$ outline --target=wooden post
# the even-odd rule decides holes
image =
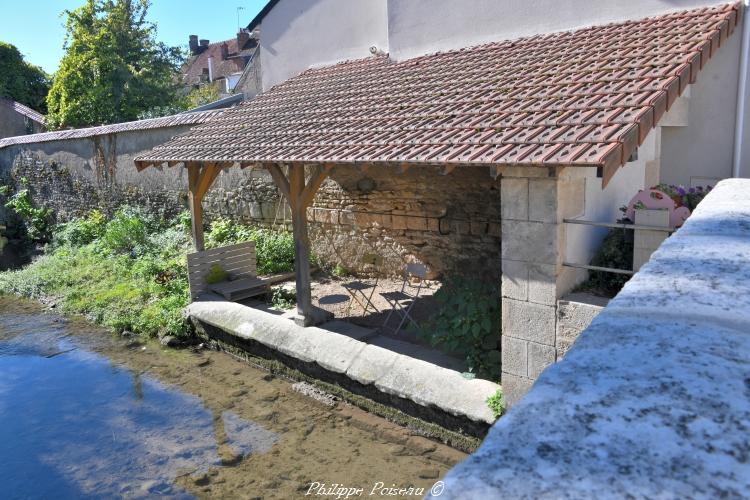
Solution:
[[[196,251],[202,251],[205,249],[204,242],[202,200],[205,194],[221,171],[219,167],[213,163],[205,165],[201,170],[200,164],[192,162],[187,165],[188,170],[189,190],[189,205],[191,214],[192,232],[193,240]]]
[[[295,272],[297,303],[297,317],[295,321],[304,326],[309,326],[324,321],[326,313],[313,306],[311,297],[310,270],[310,244],[308,231],[307,208],[311,204],[315,194],[330,170],[330,166],[314,166],[309,181],[305,183],[304,164],[291,164],[289,168],[288,180],[278,165],[269,165],[268,169],[276,184],[289,203],[292,215],[293,235],[295,243]]]

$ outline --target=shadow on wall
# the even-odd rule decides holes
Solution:
[[[321,188],[308,214],[311,221],[311,235],[314,252],[324,261],[340,265],[351,271],[361,270],[361,259],[370,252],[384,257],[383,275],[399,275],[406,262],[423,262],[431,271],[431,277],[459,272],[463,274],[479,273],[500,278],[500,198],[499,181],[490,177],[486,169],[469,167],[455,170],[450,175],[441,175],[439,169],[432,167],[413,168],[400,175],[394,167],[373,167],[364,173],[354,168],[340,167],[333,170],[331,177]]]

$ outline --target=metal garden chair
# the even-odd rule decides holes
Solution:
[[[383,258],[379,255],[375,254],[366,254],[361,261],[364,267],[369,266],[375,268],[375,280],[356,280],[342,285],[351,297],[347,311],[347,316],[349,315],[352,305],[356,302],[362,309],[362,317],[371,311],[376,313],[380,312],[371,300],[378,285],[379,277],[378,272],[382,266],[383,262]]]
[[[424,286],[424,282],[427,272],[426,265],[413,263],[405,265],[404,274],[404,280],[400,291],[384,292],[379,294],[390,304],[391,309],[383,324],[384,328],[395,311],[402,318],[398,326],[394,331],[394,335],[398,333],[407,321],[417,326],[416,322],[411,315],[411,311]],[[412,284],[413,278],[417,281],[416,285]]]

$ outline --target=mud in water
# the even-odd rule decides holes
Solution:
[[[363,491],[348,498],[367,497],[374,489],[376,497],[395,487],[421,498],[451,466],[464,458],[464,454],[340,402],[333,408],[292,390],[292,384],[218,352],[203,350],[170,350],[156,343],[118,337],[81,321],[64,319],[43,311],[35,303],[0,296],[0,464],[0,482],[4,498],[110,498],[114,497],[229,498],[299,498],[343,486]]]

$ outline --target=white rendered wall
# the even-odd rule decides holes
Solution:
[[[260,41],[263,92],[311,67],[326,65],[346,60],[363,58],[371,55],[369,50],[373,45],[384,52],[388,52],[387,25],[387,0],[282,0],[262,19]]]
[[[627,204],[634,195],[645,186],[647,163],[658,161],[659,149],[659,129],[654,129],[648,136],[639,149],[637,160],[626,164],[618,170],[605,188],[601,187],[602,179],[596,177],[596,169],[592,168],[565,169],[567,175],[583,176],[585,183],[584,212],[577,219],[601,222],[614,222],[623,215],[619,208]],[[564,260],[573,263],[588,264],[609,229],[575,224],[565,224],[566,246]],[[582,280],[586,273],[581,271],[577,273],[576,281]]]
[[[728,2],[711,0],[477,0],[388,0],[388,34],[391,56],[399,60],[423,54],[465,47],[493,41],[505,40],[542,33],[561,31],[605,23],[641,18],[663,13]]]
[[[690,186],[711,184],[715,185],[718,180],[732,176],[735,119],[741,37],[741,32],[738,28],[701,71],[696,82],[691,85],[688,99],[686,126],[662,127],[662,155],[660,180],[667,183]]]

